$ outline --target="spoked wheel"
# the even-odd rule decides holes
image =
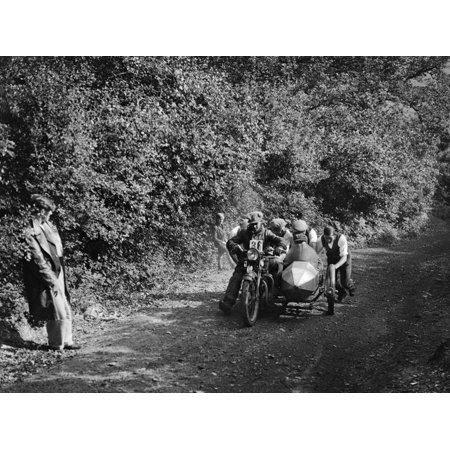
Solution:
[[[265,307],[269,306],[269,287],[266,280],[261,280],[259,288],[259,296],[261,304],[261,307]]]
[[[255,283],[247,280],[243,282],[241,297],[241,311],[243,320],[245,325],[250,327],[254,325],[256,322],[259,310],[260,301],[256,294],[256,288]]]
[[[260,317],[263,313],[267,313],[271,311],[271,309],[272,305],[270,295],[271,297],[271,292],[270,285],[268,281],[264,279],[263,278],[260,282],[259,291],[259,311],[258,313]]]
[[[335,300],[336,302],[335,295],[336,275],[335,266],[332,264],[330,264],[327,269],[327,284],[326,295],[328,306],[328,315],[334,315],[335,305]]]
[[[327,301],[328,305],[328,315],[334,315],[335,305],[335,296],[333,292],[329,290],[328,291],[326,294]]]

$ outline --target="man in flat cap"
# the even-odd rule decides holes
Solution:
[[[308,238],[306,234],[307,230],[307,225],[305,221],[301,220],[296,220],[292,222],[292,244],[283,261],[284,268],[288,266],[295,261],[308,261],[317,269],[320,263],[320,258],[312,247],[308,243]]]
[[[224,297],[219,303],[219,308],[225,313],[229,313],[238,296],[242,280],[245,273],[244,262],[244,257],[247,251],[250,247],[250,240],[256,240],[261,242],[261,250],[270,246],[274,248],[274,254],[279,255],[286,251],[287,247],[286,243],[281,237],[277,236],[271,231],[265,228],[262,222],[263,218],[263,214],[258,211],[248,214],[248,225],[247,229],[239,231],[237,235],[227,241],[227,248],[230,253],[236,255],[238,262],[228,284]],[[273,264],[268,268],[271,273],[281,270],[278,264]]]
[[[306,238],[306,243],[315,250],[317,251],[317,246],[318,236],[316,230],[310,226],[302,219],[301,220],[302,214],[300,214],[300,219],[296,220],[293,221],[291,225],[293,230],[293,224],[296,223],[297,231],[298,232],[299,231],[304,232],[305,235],[307,239]],[[291,244],[293,241],[292,239]],[[293,231],[292,234],[294,234]]]
[[[287,224],[285,220],[281,218],[275,218],[270,221],[270,222],[268,227],[273,233],[282,238],[283,238],[287,245],[287,250],[289,250],[289,248],[292,242],[293,238],[291,233],[286,227]]]

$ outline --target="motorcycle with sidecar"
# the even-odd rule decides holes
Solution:
[[[245,273],[242,281],[239,302],[240,312],[245,325],[251,327],[256,323],[259,314],[262,310],[280,306],[282,311],[299,309],[299,304],[309,303],[311,310],[314,303],[325,296],[328,306],[327,313],[333,316],[336,295],[335,286],[334,266],[328,266],[326,274],[323,265],[320,261],[317,267],[307,261],[294,261],[281,271],[282,262],[273,253],[256,246],[250,246],[246,253],[244,260]],[[277,282],[269,269],[278,262],[281,273]]]

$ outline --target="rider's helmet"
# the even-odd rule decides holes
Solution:
[[[307,227],[308,229],[306,222],[303,220],[297,220],[292,222],[292,229],[293,239],[295,243],[307,242],[308,240],[306,235]]]

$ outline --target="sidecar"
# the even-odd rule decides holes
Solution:
[[[312,309],[314,303],[318,301],[325,295],[328,306],[328,315],[334,315],[335,289],[330,283],[331,277],[325,275],[323,265],[321,260],[317,266],[308,261],[295,261],[285,267],[281,274],[281,285],[274,293],[273,302],[281,304],[285,310],[289,309],[289,312],[295,314],[300,309],[305,309],[298,304],[309,303],[309,308]]]

